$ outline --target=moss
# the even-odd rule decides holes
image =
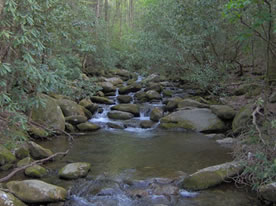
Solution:
[[[0,145],[0,166],[7,164],[14,163],[16,160],[15,156],[7,149],[4,146]]]
[[[184,121],[182,122],[174,123],[162,122],[160,125],[161,128],[167,129],[180,128],[194,130],[196,129],[193,125],[186,121]]]
[[[33,165],[35,166],[29,167],[26,169],[25,170],[25,175],[30,177],[39,178],[40,178],[46,175],[47,174],[47,170],[44,168],[38,165]]]
[[[251,117],[253,105],[249,104],[240,109],[237,113],[232,123],[232,129],[234,133],[237,133],[241,131],[244,126],[245,128],[247,124]]]

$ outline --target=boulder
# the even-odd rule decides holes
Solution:
[[[110,105],[114,104],[113,101],[107,98],[103,97],[96,96],[92,96],[91,99],[92,101],[98,103],[102,104],[106,104]]]
[[[237,175],[243,171],[243,167],[240,163],[236,162],[228,162],[223,164],[217,165],[202,169],[191,175],[190,175],[184,179],[182,183],[182,187],[189,190],[199,190],[206,189],[208,188],[219,184],[231,177]]]
[[[16,158],[20,160],[25,158],[28,157],[30,152],[29,153],[29,149],[27,145],[28,144],[25,144],[21,145],[17,148],[15,150],[15,154]]]
[[[123,84],[123,80],[121,78],[117,77],[113,77],[111,78],[106,78],[105,80],[106,82],[110,82],[111,84],[116,85]]]
[[[260,195],[262,198],[271,202],[276,202],[276,182],[274,182],[272,183],[260,186],[258,191]]]
[[[159,108],[158,109],[157,107],[153,109],[150,114],[150,119],[155,122],[158,122],[163,116],[163,110]]]
[[[241,130],[247,126],[248,122],[249,122],[252,115],[253,109],[253,105],[249,104],[240,109],[236,114],[232,123],[232,129],[234,133],[238,133],[242,131]]]
[[[80,104],[79,106],[76,102],[70,100],[64,99],[60,99],[57,101],[65,117],[74,116],[78,115],[85,116],[85,114],[83,110],[83,108]]]
[[[72,115],[74,116],[69,116],[65,118],[66,122],[71,123],[69,124],[75,125],[86,122],[88,120],[86,116],[80,115]]]
[[[130,103],[132,101],[132,97],[127,95],[121,95],[117,97],[117,100],[121,103]]]
[[[182,101],[182,98],[178,97],[174,97],[176,98],[171,98],[168,102],[165,108],[166,111],[170,111],[170,112],[175,110],[176,109],[179,102]]]
[[[134,97],[138,100],[137,101],[142,103],[143,102],[147,102],[147,96],[146,92],[142,91],[135,93]]]
[[[6,193],[6,192],[0,190],[0,205],[3,206],[27,206],[27,205],[10,193]]]
[[[33,163],[33,159],[31,157],[27,157],[17,162],[17,167],[20,167],[25,166],[31,163],[32,161]]]
[[[97,111],[98,107],[98,105],[93,103],[92,102],[90,99],[87,98],[82,100],[79,102],[79,106],[80,105],[87,109],[93,114]]]
[[[16,161],[16,157],[7,149],[4,146],[0,145],[0,166],[2,166],[6,164],[11,164],[15,162]]]
[[[136,104],[119,104],[114,106],[113,107],[112,105],[111,110],[115,110],[119,111],[132,113],[133,115],[137,117],[138,116],[140,116],[140,107]]]
[[[42,99],[44,103],[43,105],[39,105],[39,107],[38,108],[34,107],[32,110],[31,115],[32,120],[39,123],[43,125],[47,125],[49,127],[63,131],[65,128],[65,121],[63,113],[60,107],[56,101],[56,100],[46,95],[42,94],[40,96]]]
[[[179,101],[177,105],[177,107],[181,109],[182,108],[191,107],[202,108],[206,108],[210,107],[206,104],[201,103],[192,99],[185,99],[180,101]]]
[[[59,172],[59,177],[65,179],[75,179],[83,177],[86,177],[91,167],[90,163],[83,162],[79,162],[77,163],[73,163],[69,164],[62,168]]]
[[[32,125],[32,127],[31,125],[29,129],[28,127],[28,132],[31,136],[35,138],[39,138],[41,139],[46,138],[49,134],[47,131],[39,127]]]
[[[215,114],[220,118],[224,120],[231,120],[235,117],[236,113],[234,109],[232,107],[225,105],[211,105],[210,107],[211,111]]]
[[[145,91],[154,90],[159,93],[163,90],[162,86],[158,83],[149,83],[148,87],[145,89]]]
[[[156,74],[153,74],[149,75],[146,79],[145,77],[144,82],[159,82],[160,80],[160,76]]]
[[[84,132],[95,131],[101,128],[100,127],[100,126],[97,125],[90,122],[86,122],[84,123],[78,124],[77,127],[79,130]]]
[[[175,112],[171,113],[170,115],[166,116],[161,119],[161,127],[166,128],[181,128],[194,130],[200,132],[208,132],[221,131],[226,129],[225,125],[216,115],[212,113],[210,109],[205,109],[193,108],[195,109],[186,110],[182,110]]]
[[[142,86],[141,85],[137,83],[133,83],[133,84],[128,86],[122,87],[119,89],[119,94],[127,94],[131,92],[137,92],[141,90],[142,88]]]
[[[84,110],[85,116],[89,119],[91,119],[93,115],[92,112],[87,109],[83,107],[83,112]]]
[[[12,193],[18,198],[23,201],[27,203],[48,203],[62,201],[66,200],[67,192],[64,188],[49,184],[39,180],[26,180],[22,181],[12,181],[7,183],[7,187],[11,193]]]
[[[47,171],[45,168],[39,165],[33,165],[33,166],[26,168],[24,172],[26,176],[36,178],[40,178],[46,175],[47,175],[48,172]]]
[[[119,111],[109,111],[111,112],[107,112],[109,113],[107,114],[110,119],[125,120],[133,118],[134,116],[132,113]]]
[[[145,129],[149,128],[153,128],[152,127],[155,123],[153,121],[149,120],[143,120],[142,122],[141,120],[140,127]]]
[[[108,82],[102,82],[98,84],[102,87],[102,91],[105,93],[112,92],[116,91],[116,87],[114,87],[114,85],[112,83]]]
[[[173,92],[170,90],[163,90],[163,96],[166,97],[172,97],[173,96]]]
[[[146,92],[147,98],[150,100],[160,100],[162,98],[160,94],[159,92],[158,94],[158,92],[154,90],[150,90]]]
[[[53,153],[51,150],[44,148],[43,147],[39,145],[34,142],[31,141],[28,143],[31,156],[35,159],[41,159],[46,158],[54,154]]]

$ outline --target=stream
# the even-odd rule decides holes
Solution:
[[[191,192],[181,189],[179,184],[184,177],[200,169],[232,160],[230,149],[222,147],[213,140],[202,134],[183,130],[163,130],[158,128],[159,122],[149,129],[142,129],[139,125],[142,120],[149,120],[149,111],[155,107],[163,107],[162,101],[141,104],[140,117],[136,117],[130,120],[110,120],[107,115],[113,105],[99,105],[101,109],[93,117],[90,121],[101,126],[101,130],[83,135],[75,138],[69,154],[59,161],[55,161],[46,165],[53,175],[43,178],[47,182],[71,188],[70,193],[70,197],[64,205],[69,206],[167,206],[252,206],[257,205],[255,194],[251,194],[246,188],[240,189],[236,188],[233,184],[223,184],[217,187],[198,192]],[[84,179],[72,181],[67,181],[56,178],[58,169],[72,162],[87,162],[91,163],[92,167],[88,176]],[[64,137],[60,137],[40,144],[47,148],[51,148],[54,151],[65,151],[68,146],[68,140]],[[113,129],[108,127],[108,123],[121,125],[123,129]],[[118,88],[115,95],[108,97],[117,105]],[[133,97],[133,93],[129,94]]]

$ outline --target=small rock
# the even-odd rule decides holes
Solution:
[[[95,131],[101,128],[100,127],[100,126],[97,125],[90,122],[85,122],[87,123],[82,123],[77,125],[77,127],[80,131],[84,131],[88,132],[91,131]]]
[[[28,132],[32,137],[37,138],[42,138],[42,139],[47,137],[49,135],[47,131],[41,128],[37,127],[33,125],[28,129]]]
[[[177,97],[170,99],[167,104],[165,108],[167,110],[165,111],[170,111],[170,112],[175,110],[177,107],[178,103],[182,101],[182,98],[178,97]]]
[[[140,107],[136,104],[119,104],[114,106],[113,107],[112,105],[111,110],[115,110],[119,111],[126,112],[130,113],[137,117],[140,116]]]
[[[148,128],[152,128],[152,127],[155,123],[153,121],[149,120],[143,120],[143,122],[142,120],[140,124],[141,128],[147,129]]]
[[[0,166],[2,166],[6,164],[10,164],[15,162],[16,161],[16,157],[7,149],[4,146],[0,145]]]
[[[73,125],[67,122],[65,124],[65,128],[67,132],[72,133],[74,133],[76,129],[75,128]]]
[[[31,163],[32,161],[33,163],[33,159],[31,157],[27,157],[23,159],[18,162],[17,163],[17,167],[22,167]]]
[[[62,168],[59,172],[59,177],[65,179],[75,179],[83,177],[86,177],[91,167],[90,163],[80,162],[76,163],[73,163],[69,164]]]
[[[216,140],[217,143],[222,144],[233,144],[235,140],[232,138],[226,138],[222,139]]]
[[[146,92],[147,98],[150,100],[160,100],[162,97],[161,96],[157,91],[153,90],[150,90]]]
[[[65,118],[66,122],[71,123],[69,124],[75,125],[86,122],[88,120],[86,116],[78,115],[73,115],[75,116],[70,116]]]
[[[29,150],[27,145],[25,144],[23,145],[22,145],[19,147],[15,149],[15,154],[16,158],[21,160],[22,159],[29,156]]]
[[[34,142],[31,141],[28,143],[31,156],[35,159],[39,159],[46,158],[54,154],[53,153],[51,150],[44,148],[43,147],[39,145]]]
[[[235,117],[236,113],[234,109],[229,106],[225,105],[211,105],[210,107],[211,111],[215,114],[220,118],[224,120],[231,120]]]
[[[83,110],[83,108],[82,106],[77,104],[76,102],[66,99],[60,99],[58,100],[57,101],[57,102],[61,109],[64,115],[64,117],[75,116],[82,115],[80,116],[85,116],[85,114]]]
[[[119,94],[127,94],[131,92],[139,92],[137,91],[141,90],[142,86],[139,84],[135,83],[133,84],[125,87],[121,87],[119,90]]]
[[[107,112],[109,113],[107,114],[109,118],[113,119],[124,120],[130,119],[134,117],[134,115],[128,112],[116,111],[109,111],[111,112]]]
[[[48,172],[47,171],[45,168],[39,165],[36,165],[26,168],[24,172],[26,176],[36,178],[40,178],[46,175],[47,175]]]
[[[206,108],[210,107],[206,104],[201,103],[197,101],[190,99],[183,99],[185,100],[181,100],[178,104],[177,107],[180,108],[192,107],[201,108]]]
[[[119,129],[124,129],[124,126],[122,125],[110,122],[107,123],[107,124],[110,128]]]
[[[91,99],[92,101],[97,103],[104,104],[112,105],[113,103],[114,102],[108,99],[108,98],[96,96],[92,96]]]
[[[114,85],[110,82],[102,82],[98,84],[102,87],[102,91],[105,93],[112,92],[116,91],[116,87],[114,87]]]
[[[156,108],[153,109],[150,114],[150,119],[155,122],[157,122],[163,117],[163,113],[162,109],[156,107]]]
[[[120,103],[130,103],[132,101],[132,97],[127,95],[121,95],[117,97],[117,98]]]

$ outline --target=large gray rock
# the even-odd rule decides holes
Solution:
[[[20,200],[10,193],[6,193],[6,192],[0,190],[0,205],[3,206],[28,206],[25,204]]]
[[[250,120],[252,115],[253,109],[253,105],[249,104],[240,109],[235,116],[235,117],[232,123],[232,129],[234,133],[238,133],[242,131],[242,129],[247,127],[248,123]]]
[[[225,105],[211,105],[210,107],[211,111],[215,114],[220,118],[224,120],[231,120],[235,117],[236,113],[234,109],[232,107]]]
[[[7,149],[4,146],[0,145],[0,166],[7,164],[10,164],[15,162],[16,161],[16,157]]]
[[[92,96],[91,99],[92,101],[97,103],[104,104],[112,105],[113,103],[113,101],[108,99],[108,98],[96,96]]]
[[[193,108],[195,109],[186,110],[182,110],[175,112],[171,113],[170,115],[166,116],[161,119],[161,127],[166,128],[181,128],[194,130],[200,132],[208,132],[221,131],[226,129],[225,123],[221,121],[216,115],[212,113],[210,109],[205,109]]]
[[[87,176],[88,173],[91,167],[90,163],[83,162],[79,162],[77,163],[73,163],[69,164],[62,168],[59,172],[59,177],[65,179],[75,179]]]
[[[96,131],[96,130],[100,129],[100,126],[97,125],[90,122],[87,122],[79,124],[78,123],[77,128],[81,131],[88,132],[92,131]]]
[[[57,103],[56,100],[46,95],[42,94],[40,96],[43,100],[44,104],[39,106],[38,108],[34,107],[32,110],[31,116],[32,120],[48,127],[56,129],[61,130],[63,131],[65,128],[65,121],[64,116],[60,107]]]
[[[67,195],[67,191],[64,188],[49,184],[39,180],[25,180],[23,181],[12,181],[7,183],[7,187],[11,193],[12,193],[18,198],[23,201],[27,203],[49,203],[53,202],[64,201]]]
[[[60,107],[65,117],[71,116],[82,115],[80,116],[85,116],[85,114],[83,110],[83,108],[82,106],[77,104],[76,102],[66,99],[61,99],[57,100],[58,104]]]
[[[114,106],[113,107],[112,105],[111,110],[115,110],[119,111],[132,113],[135,116],[140,116],[140,107],[136,104],[119,104]]]
[[[272,182],[274,183],[267,184],[262,186],[260,186],[259,191],[260,196],[266,200],[273,202],[276,202],[276,182]]]
[[[219,184],[231,177],[237,175],[242,172],[244,168],[240,163],[236,162],[228,162],[223,164],[217,165],[202,169],[191,175],[190,175],[184,179],[182,183],[182,187],[189,190],[199,190],[206,189],[208,188]]]
[[[117,111],[109,111],[111,112],[107,112],[109,113],[107,114],[110,119],[125,120],[127,120],[132,118],[135,116],[132,114],[127,112]]]
[[[31,141],[28,143],[31,156],[35,159],[39,159],[46,158],[54,154],[53,153],[51,150],[44,148],[43,147],[39,145],[34,142]]]

